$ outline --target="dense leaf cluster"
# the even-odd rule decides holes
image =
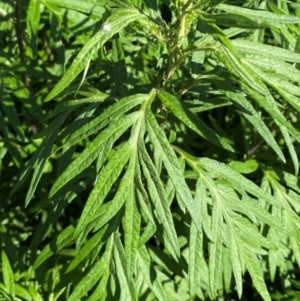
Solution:
[[[299,113],[300,109],[300,1],[150,0],[33,0],[12,2],[7,0],[0,3],[0,80],[1,244],[1,270],[0,295],[3,300],[146,300],[298,300],[300,284],[300,216],[299,157],[300,147]]]

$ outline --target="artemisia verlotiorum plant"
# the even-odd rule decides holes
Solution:
[[[42,142],[25,166],[13,194],[31,177],[24,204],[43,217],[32,235],[30,273],[37,283],[36,294],[54,297],[50,300],[232,300],[236,297],[245,300],[271,300],[270,293],[286,290],[299,275],[300,254],[299,231],[300,190],[298,181],[300,136],[298,119],[300,108],[299,2],[294,1],[146,0],[76,1],[30,0],[27,12],[27,30],[30,43],[39,49],[38,31],[50,14],[50,27],[61,35],[56,42],[65,41],[61,77],[47,92],[43,106],[54,108],[46,111],[45,126],[34,138]],[[46,198],[38,199],[39,181],[49,193]],[[42,178],[50,172],[47,183]],[[4,262],[9,266],[8,258],[4,256]],[[45,238],[53,240],[47,244]]]

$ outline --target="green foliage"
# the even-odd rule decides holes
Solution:
[[[300,144],[299,118],[300,106],[300,2],[296,1],[141,0],[33,0],[23,1],[17,0],[0,2],[0,74],[1,250],[0,300],[65,300],[69,301],[118,300],[299,300],[300,232],[300,192],[298,175]]]

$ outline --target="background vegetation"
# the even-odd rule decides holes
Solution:
[[[1,268],[0,300],[182,300],[300,300],[300,236],[299,142],[300,82],[300,1],[144,0],[15,0],[1,0],[0,5],[0,209]]]

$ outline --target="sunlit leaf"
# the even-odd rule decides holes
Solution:
[[[121,287],[121,291],[120,300],[124,301],[129,300],[138,300],[135,288],[127,270],[127,266],[125,263],[125,256],[124,251],[122,247],[121,242],[119,237],[115,237],[114,258],[117,270],[117,275]]]
[[[176,190],[176,192],[180,197],[184,203],[193,220],[199,231],[201,230],[199,213],[195,210],[190,192],[185,181],[182,173],[179,166],[178,161],[174,152],[167,140],[167,139],[155,120],[153,115],[150,111],[146,120],[150,138],[157,149],[160,153],[162,157],[164,165]]]
[[[236,6],[224,4],[220,4],[219,6],[218,4],[218,9],[223,10],[227,12],[237,14],[242,16],[247,17],[262,23],[265,22],[274,26],[278,26],[278,24],[283,23],[299,23],[300,19],[298,16],[276,14],[268,11],[260,10],[254,10],[243,7]]]
[[[183,104],[185,103],[180,103],[177,98],[167,93],[168,92],[161,91],[158,95],[161,101],[165,104],[167,108],[171,110],[176,117],[183,122],[190,128],[203,137],[214,144],[218,146],[223,147],[228,150],[233,151],[233,149],[225,140],[220,137],[210,128],[199,118],[195,115],[190,112],[188,108]]]
[[[39,26],[40,19],[41,13],[41,4],[39,0],[30,0],[28,8],[27,21],[27,32],[28,32],[32,48],[32,52],[33,56],[36,56],[37,46],[37,42]]]
[[[135,112],[125,116],[116,122],[112,123],[111,126],[106,129],[99,134],[90,145],[82,154],[82,155],[72,162],[64,172],[58,179],[53,186],[50,192],[50,196],[54,195],[61,187],[72,179],[82,171],[92,164],[98,155],[101,147],[105,147],[108,139],[111,138],[115,141],[119,136],[123,134],[126,129],[135,121],[140,114],[139,112]]]
[[[15,294],[15,279],[13,271],[11,265],[7,256],[5,252],[2,249],[1,257],[2,267],[2,271],[3,279],[5,287],[6,292],[12,296],[16,295]]]
[[[84,46],[78,54],[69,68],[61,79],[56,85],[54,89],[47,95],[45,101],[48,101],[52,99],[56,96],[68,86],[86,66],[87,62],[93,57],[98,49],[104,45],[104,43],[121,30],[126,26],[136,20],[144,17],[138,10],[123,9],[119,10],[109,18],[106,21],[106,23],[110,23],[110,30],[108,31],[101,30],[92,37]]]

